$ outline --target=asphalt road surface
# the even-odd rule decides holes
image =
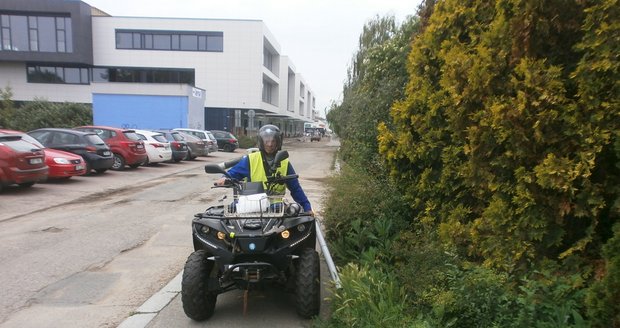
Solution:
[[[232,153],[218,152],[194,161],[166,164],[123,171],[109,171],[101,175],[75,177],[68,180],[39,184],[27,189],[12,187],[5,189],[0,197],[0,283],[3,287],[0,302],[0,327],[116,327],[133,314],[148,299],[171,281],[182,269],[187,256],[192,252],[191,223],[194,214],[202,211],[224,194],[226,190],[209,188],[218,176],[204,174],[203,164],[223,162],[243,155],[242,149]],[[201,323],[193,322],[183,314],[180,297],[176,297],[149,322],[149,327],[247,327],[308,327],[312,321],[297,318],[290,294],[274,290],[265,290],[250,294],[247,313],[243,315],[241,294],[235,291],[219,296],[213,319]],[[337,142],[324,139],[320,142],[304,143],[289,139],[284,148],[289,151],[291,161],[300,176],[301,183],[317,214],[321,214],[321,202],[326,190],[323,182],[331,173]]]

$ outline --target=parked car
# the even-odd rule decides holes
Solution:
[[[48,167],[48,179],[67,179],[72,177],[86,174],[86,166],[84,161],[81,156],[71,153],[59,150],[48,148],[44,146],[37,140],[31,136],[21,131],[9,130],[0,129],[0,133],[12,134],[20,136],[22,140],[30,143],[44,150],[45,158],[45,163]]]
[[[182,128],[177,128],[173,130],[184,132],[188,134],[192,135],[200,139],[205,143],[209,153],[216,152],[218,151],[218,147],[216,139],[210,131],[196,129]]]
[[[71,129],[51,128],[43,128],[28,132],[29,135],[33,137],[46,147],[69,152],[80,156],[84,159],[86,166],[86,175],[94,170],[98,173],[102,173],[111,168],[114,163],[114,158],[110,149],[98,135],[92,132],[85,132]]]
[[[210,153],[217,152],[219,147],[218,146],[217,140],[213,134],[211,133],[213,132],[207,131],[205,129],[206,134],[209,138],[210,140],[208,144]]]
[[[239,147],[238,139],[231,133],[226,131],[214,130],[210,130],[217,140],[218,148],[228,152],[232,152]]]
[[[157,132],[163,135],[170,143],[172,151],[172,162],[179,162],[187,157],[188,151],[188,144],[184,141],[182,136],[177,131],[171,130],[156,130],[153,132]]]
[[[134,130],[138,136],[144,143],[147,154],[147,160],[144,165],[163,162],[172,160],[172,152],[171,148],[170,143],[163,134],[151,131],[145,130]]]
[[[208,156],[208,150],[205,143],[202,139],[186,133],[182,131],[177,131],[184,139],[188,145],[188,154],[185,160],[192,160],[199,156]]]
[[[30,187],[36,183],[47,179],[48,173],[48,168],[45,162],[45,156],[42,149],[23,140],[20,135],[12,134],[0,133],[0,191],[6,186],[14,184],[24,187]]]
[[[135,133],[134,129],[126,129],[104,126],[82,126],[74,128],[77,130],[96,133],[110,148],[114,157],[114,163],[112,167],[113,170],[124,170],[126,164],[133,169],[138,167],[147,160],[147,155],[142,141]]]

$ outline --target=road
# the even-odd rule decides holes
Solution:
[[[0,283],[3,287],[3,296],[0,300],[0,327],[115,327],[135,313],[136,309],[178,274],[192,249],[190,226],[193,214],[203,210],[227,191],[209,188],[217,176],[206,175],[203,170],[204,163],[225,161],[242,156],[242,150],[232,153],[219,152],[193,162],[144,167],[133,170],[107,172],[100,176],[76,177],[66,181],[38,184],[29,189],[8,188],[0,196],[0,242],[3,246],[0,252]],[[325,140],[318,143],[286,143],[285,147],[316,212],[320,214],[325,187],[322,182],[330,174],[337,143]],[[286,295],[275,292],[251,295],[248,312],[243,322],[263,321],[271,326],[306,326],[310,321],[297,319]],[[213,319],[208,326],[237,327],[243,324],[227,321],[226,317],[241,318],[238,295],[231,293],[220,296]],[[179,301],[177,297],[149,324],[153,327],[175,327],[202,326],[183,316]]]

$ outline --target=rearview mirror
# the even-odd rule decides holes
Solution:
[[[279,167],[281,162],[289,157],[288,151],[284,150],[285,151],[278,151],[275,156],[274,161],[272,165],[271,170],[273,173]]]
[[[206,173],[211,174],[227,174],[226,170],[219,165],[217,164],[206,164],[204,167]]]

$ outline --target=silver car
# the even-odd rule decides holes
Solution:
[[[184,128],[175,128],[174,130],[183,132],[191,135],[196,137],[200,139],[205,143],[209,153],[216,152],[218,151],[217,141],[213,135],[210,131],[196,129]]]

